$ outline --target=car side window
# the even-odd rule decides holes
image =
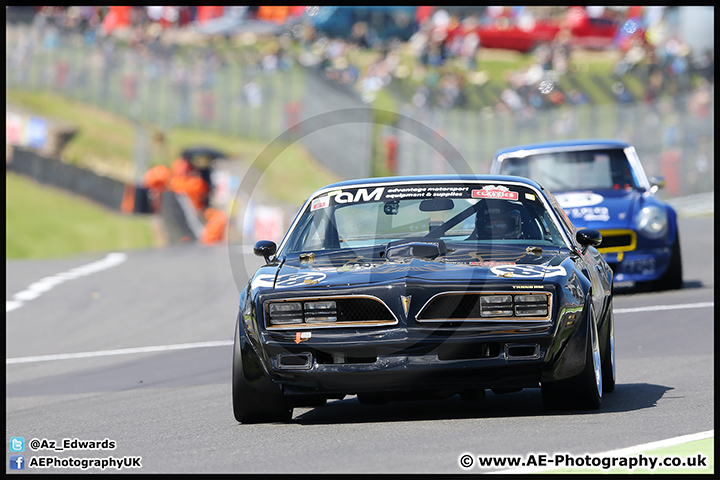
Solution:
[[[552,207],[555,211],[567,233],[570,238],[571,243],[576,247],[580,247],[579,246],[576,239],[577,229],[572,223],[563,209],[559,205],[556,199],[550,192],[546,192],[549,199]]]
[[[322,250],[326,248],[325,241],[328,219],[327,215],[319,214],[312,214],[308,219],[307,223],[301,227],[300,233],[291,251]]]

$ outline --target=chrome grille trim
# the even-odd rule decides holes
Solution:
[[[548,291],[537,291],[515,290],[513,291],[492,291],[442,292],[437,294],[432,297],[424,304],[415,317],[416,322],[420,323],[437,322],[504,322],[509,321],[514,323],[521,322],[543,323],[550,322],[552,317],[553,297],[552,293]],[[506,295],[513,295],[513,306],[517,305],[514,300],[514,295],[545,295],[547,299],[548,314],[544,316],[519,316],[514,313],[510,316],[484,317],[473,317],[465,318],[455,317],[433,318],[422,318],[423,314],[434,301],[440,297],[460,295],[467,297],[477,297],[477,304],[481,296]],[[449,314],[453,312],[446,312]]]
[[[275,331],[280,330],[299,330],[333,328],[360,327],[371,327],[395,325],[398,324],[398,318],[385,302],[376,296],[368,295],[332,295],[329,296],[295,297],[280,299],[271,299],[264,301],[263,309],[264,315],[264,321],[266,329]],[[367,320],[345,321],[338,320],[334,322],[324,322],[302,323],[282,325],[274,325],[270,324],[269,307],[271,303],[321,301],[336,301],[345,299],[363,299],[372,300],[380,304],[392,318],[392,320],[371,319]],[[340,306],[338,306],[338,316],[340,316]]]

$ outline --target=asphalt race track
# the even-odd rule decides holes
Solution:
[[[489,393],[482,403],[463,403],[459,397],[368,406],[349,396],[316,409],[296,408],[291,424],[239,425],[233,418],[231,403],[231,354],[238,293],[229,264],[228,247],[177,246],[161,250],[129,252],[123,263],[60,283],[43,292],[36,285],[20,304],[6,314],[6,437],[25,437],[25,464],[35,457],[81,458],[140,457],[141,469],[121,470],[134,473],[280,473],[429,472],[464,473],[458,462],[460,455],[512,455],[603,452],[714,429],[714,226],[712,217],[680,220],[685,282],[683,290],[660,293],[617,291],[615,300],[618,383],[615,392],[605,396],[600,411],[547,413],[542,408],[539,388],[501,395]],[[105,253],[63,260],[6,261],[7,300],[40,280],[105,258]],[[54,441],[61,447],[63,439],[115,441],[113,450],[50,450],[50,442],[40,452],[29,449],[31,439]],[[80,470],[58,467],[36,471],[72,473]],[[87,356],[66,358],[46,356],[88,352]],[[158,347],[125,352],[135,347]]]

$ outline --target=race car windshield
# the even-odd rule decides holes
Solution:
[[[535,154],[531,154],[521,158],[510,157],[503,160],[500,173],[530,178],[536,181],[551,191],[558,192],[572,190],[620,189],[639,188],[639,181],[634,175],[624,152],[619,149],[600,149],[595,150],[560,152],[546,152]]]
[[[289,253],[378,246],[399,240],[410,239],[442,240],[448,244],[456,243],[466,246],[481,243],[506,243],[565,246],[564,240],[554,219],[534,190],[516,185],[408,185],[387,187],[345,189],[316,197],[296,224],[288,239],[287,248]]]

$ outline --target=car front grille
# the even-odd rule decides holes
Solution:
[[[603,253],[618,252],[622,252],[635,250],[637,242],[637,238],[636,233],[632,230],[600,230],[602,237],[602,243],[597,247],[599,252]]]
[[[376,326],[397,324],[398,321],[386,304],[376,297],[364,295],[353,295],[349,296],[339,296],[295,298],[267,301],[265,305],[265,316],[267,329],[292,329],[340,327],[355,326]]]
[[[426,305],[422,308],[416,317],[418,322],[456,321],[502,321],[506,320],[521,321],[546,321],[550,320],[552,296],[549,292],[526,292],[514,291],[510,292],[448,292],[439,294],[430,299]]]

